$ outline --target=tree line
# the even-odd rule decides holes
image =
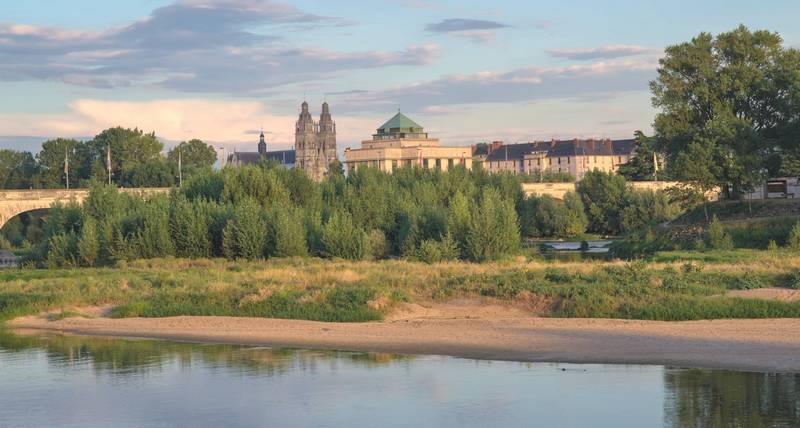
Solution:
[[[146,133],[140,130],[117,127],[105,130],[89,141],[59,138],[45,141],[37,154],[24,151],[0,150],[0,188],[9,189],[87,187],[91,181],[107,181],[109,149],[111,162],[111,173],[113,182],[122,187],[171,187],[179,180],[178,160],[179,156],[184,178],[211,169],[218,158],[212,147],[197,139],[182,142],[163,155],[164,145],[153,133]],[[66,170],[70,174],[68,184]]]
[[[365,167],[344,177],[339,163],[332,165],[332,173],[321,183],[313,182],[301,169],[286,169],[276,163],[264,162],[256,166],[232,167],[199,173],[188,179],[183,187],[168,194],[146,196],[118,192],[116,188],[96,181],[83,204],[57,205],[50,210],[38,243],[30,243],[27,259],[40,266],[57,267],[112,265],[125,260],[171,256],[194,258],[223,257],[231,259],[261,259],[273,257],[310,256],[358,260],[398,257],[434,262],[459,259],[483,262],[517,254],[523,238],[579,237],[587,231],[619,234],[663,220],[668,212],[660,210],[667,197],[659,193],[633,191],[623,177],[610,173],[592,172],[578,185],[579,192],[568,194],[563,202],[546,196],[524,198],[520,177],[510,174],[490,174],[478,168],[472,171],[459,167],[444,171],[407,167],[389,174]],[[615,221],[620,214],[625,221]]]

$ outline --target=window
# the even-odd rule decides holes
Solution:
[[[567,160],[567,164],[571,163],[570,162],[570,158],[568,157],[565,159]]]
[[[435,158],[435,166],[437,169],[441,169],[441,159],[437,158],[436,160]]]
[[[454,165],[454,159],[450,158],[449,160],[448,158],[448,168],[452,168]]]
[[[398,165],[398,161],[396,160],[392,160],[391,165],[392,171],[396,169],[397,169]]]

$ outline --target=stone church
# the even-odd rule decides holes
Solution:
[[[227,159],[227,165],[237,166],[257,163],[262,160],[269,160],[277,162],[288,168],[296,167],[304,169],[311,178],[320,182],[326,175],[331,162],[338,159],[336,147],[336,126],[331,116],[328,102],[323,103],[319,121],[314,121],[309,111],[308,104],[304,101],[301,106],[301,111],[295,127],[295,139],[294,150],[268,151],[264,133],[261,133],[257,152],[234,152]]]

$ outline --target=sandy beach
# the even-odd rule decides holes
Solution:
[[[14,330],[54,331],[69,334],[256,345],[264,346],[443,355],[480,359],[549,362],[644,364],[760,371],[783,371],[800,372],[800,319],[716,320],[673,322],[603,319],[570,319],[525,317],[521,311],[502,307],[484,306],[443,305],[435,308],[409,305],[385,321],[366,323],[329,323],[281,319],[214,317],[135,318],[113,319],[101,316],[93,318],[68,318],[54,321],[45,316],[23,317],[7,323]]]

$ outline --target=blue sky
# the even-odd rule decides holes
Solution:
[[[183,0],[133,0],[112,2],[95,0],[30,0],[0,4],[0,147],[35,149],[41,139],[58,136],[85,137],[116,125],[144,128],[171,142],[195,137],[242,149],[254,144],[254,133],[263,126],[274,149],[292,144],[293,122],[304,93],[316,114],[323,99],[331,104],[341,147],[356,146],[399,107],[447,144],[467,144],[490,140],[521,141],[535,139],[590,137],[628,138],[637,129],[649,130],[655,112],[650,105],[647,82],[653,78],[663,47],[689,40],[700,32],[719,33],[740,25],[779,32],[788,46],[800,45],[800,3],[788,0],[760,1],[563,1],[497,1],[377,0],[373,1]]]

